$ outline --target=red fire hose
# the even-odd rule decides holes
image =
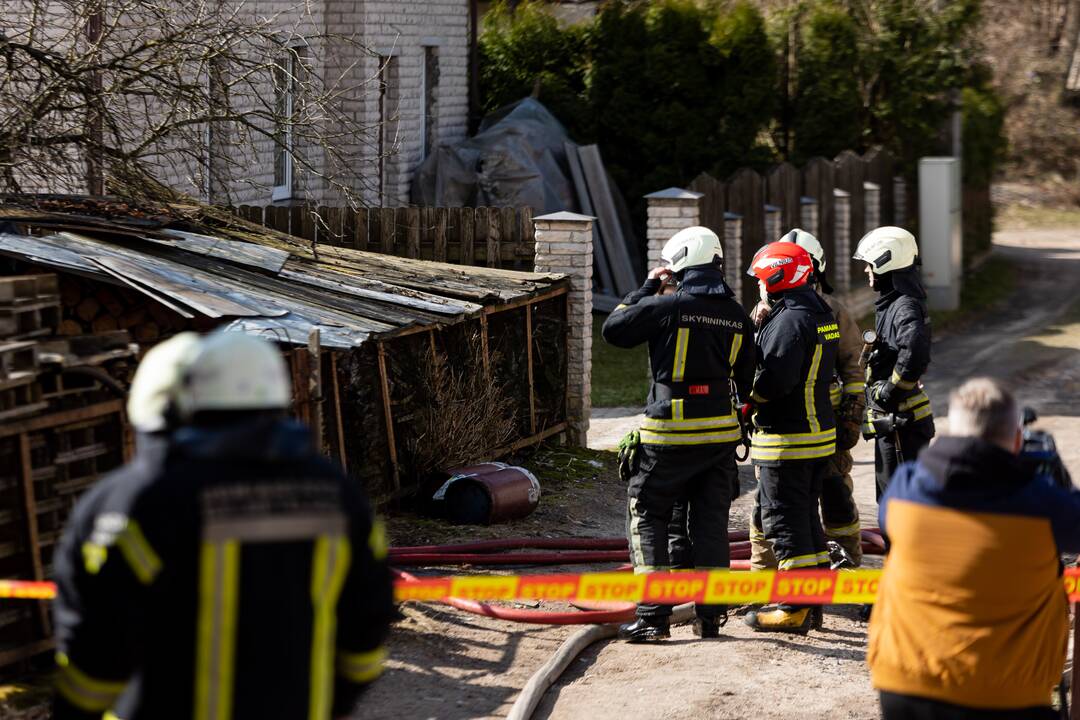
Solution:
[[[388,552],[391,562],[396,566],[494,565],[563,565],[629,561],[629,551],[624,538],[515,538],[436,546],[420,546],[393,548]],[[620,622],[632,619],[635,607],[634,603],[613,603],[579,612],[557,612],[503,607],[459,598],[445,598],[444,603],[464,611],[488,617],[516,622],[542,624],[598,624]],[[729,533],[732,570],[749,570],[750,545],[747,533]],[[884,554],[884,542],[879,529],[862,530],[862,549],[865,554]],[[519,550],[543,548],[550,551],[537,553],[519,552],[499,554],[505,550]],[[395,569],[395,574],[406,580],[416,580],[410,573]],[[618,571],[630,570],[630,566],[621,566]]]

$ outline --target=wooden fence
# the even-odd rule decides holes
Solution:
[[[407,207],[367,208],[318,207],[313,214],[308,206],[268,207],[243,205],[233,209],[238,215],[252,222],[316,242],[405,257],[467,265],[475,265],[532,271],[535,248],[531,208]]]
[[[916,213],[902,210],[910,207],[906,185],[895,176],[897,163],[887,150],[876,148],[862,156],[847,150],[834,159],[815,157],[800,168],[786,162],[774,167],[764,175],[748,168],[739,169],[723,182],[703,172],[689,185],[690,189],[703,193],[700,203],[702,223],[725,237],[725,219],[734,214],[741,217],[741,236],[737,247],[726,247],[729,257],[741,258],[741,267],[729,267],[728,278],[747,307],[757,301],[757,287],[742,278],[745,266],[758,248],[794,227],[803,227],[816,235],[830,260],[828,274],[831,282],[843,291],[852,286],[860,270],[850,257],[859,238],[873,226],[890,224],[909,226]],[[779,213],[779,222],[767,222],[773,211]],[[726,233],[728,244],[732,241],[731,233]]]

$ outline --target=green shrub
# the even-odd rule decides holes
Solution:
[[[1004,129],[1005,109],[1001,98],[989,84],[985,73],[980,70],[977,74],[978,83],[963,89],[962,96],[963,124],[963,177],[966,184],[985,186],[992,181],[997,166],[1004,161],[1007,150],[1007,141]]]
[[[532,0],[522,3],[512,12],[502,0],[498,0],[484,17],[482,30],[478,38],[481,100],[483,111],[488,112],[535,93],[546,106],[569,127],[578,132],[585,130],[588,122],[588,113],[583,100],[585,85],[585,29],[578,27],[563,28],[544,8],[543,4]]]
[[[858,30],[855,21],[842,7],[830,1],[812,7],[802,22],[803,31],[799,39],[792,121],[794,140],[793,161],[802,163],[814,156],[834,157],[845,149],[857,149],[862,145],[866,118],[864,113],[857,69],[859,65]]]

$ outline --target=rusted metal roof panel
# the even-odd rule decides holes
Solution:
[[[313,249],[309,243],[232,218],[219,209],[182,206],[134,210],[130,219],[123,214],[128,205],[121,200],[52,196],[43,200],[20,196],[15,202],[0,196],[0,220],[12,220],[40,236],[0,234],[0,254],[132,288],[187,317],[203,316],[227,321],[226,329],[263,335],[284,342],[306,344],[310,329],[320,328],[324,346],[354,348],[370,338],[412,329],[456,322],[498,305],[515,303],[566,284],[565,276],[438,263],[320,245]],[[191,217],[209,217],[217,226],[193,223]]]

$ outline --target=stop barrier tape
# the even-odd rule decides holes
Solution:
[[[874,602],[882,570],[875,569],[845,570],[835,571],[814,569],[785,571],[677,571],[634,575],[623,572],[573,574],[442,576],[395,582],[395,601],[429,602],[451,597],[481,601],[498,600],[616,601],[676,604],[691,602],[726,604],[766,603],[819,604],[865,604]],[[50,600],[56,596],[56,584],[45,581],[0,580],[0,599]],[[1080,602],[1080,568],[1072,567],[1064,571],[1064,586],[1070,602]]]

